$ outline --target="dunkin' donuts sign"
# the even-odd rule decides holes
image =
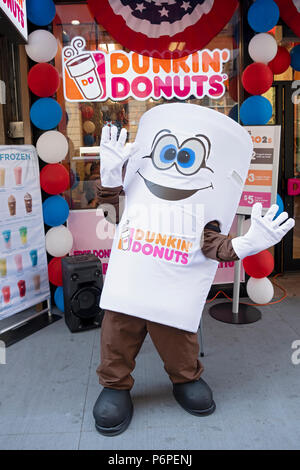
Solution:
[[[28,37],[27,24],[26,4],[26,0],[0,0],[0,8],[6,16],[27,42]],[[1,10],[0,12],[0,18],[1,16]]]
[[[229,78],[223,71],[224,64],[230,60],[230,51],[226,49],[202,50],[180,59],[166,60],[143,56],[133,52],[127,53],[121,50],[108,53],[100,50],[94,51],[85,51],[85,40],[79,36],[72,40],[71,45],[63,49],[63,67],[64,91],[65,99],[72,102],[93,101],[104,101],[110,98],[115,101],[124,100],[130,96],[138,100],[157,99],[163,98],[170,99],[175,97],[183,100],[192,95],[199,99],[205,96],[215,99],[221,98],[225,92],[225,81]]]

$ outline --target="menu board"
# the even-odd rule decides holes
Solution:
[[[243,215],[247,215],[251,214],[253,204],[257,202],[261,203],[265,212],[274,203],[276,203],[277,194],[278,172],[280,149],[281,126],[244,126],[249,133],[252,139],[254,147],[253,154],[250,167],[237,213]]]
[[[0,320],[12,315],[49,298],[50,294],[45,245],[45,238],[39,175],[38,157],[35,148],[31,146],[0,146]]]

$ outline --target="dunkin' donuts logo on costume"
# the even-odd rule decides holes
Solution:
[[[163,98],[170,99],[175,97],[183,100],[192,95],[199,99],[207,96],[217,100],[225,94],[225,81],[229,78],[223,71],[223,65],[230,60],[230,51],[226,49],[203,50],[179,59],[167,60],[142,56],[134,52],[127,53],[122,50],[118,51],[104,52],[100,50],[94,51],[85,51],[85,38],[77,37],[72,40],[71,45],[63,49],[63,67],[64,93],[66,101],[104,101],[110,98],[117,101],[126,99],[130,96],[138,100],[157,99]]]
[[[176,264],[181,264],[185,265],[188,264],[189,258],[189,253],[192,251],[193,243],[181,237],[175,237],[177,236],[163,234],[159,232],[146,231],[141,229],[135,229],[124,226],[118,243],[118,249],[124,251],[130,251],[134,253],[139,253],[143,255],[150,256],[172,262]]]

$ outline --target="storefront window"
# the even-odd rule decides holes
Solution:
[[[300,108],[299,104],[295,104],[294,109],[294,142],[294,174],[295,178],[300,178]],[[300,258],[300,195],[294,197],[294,217],[296,221],[296,225],[294,230],[293,239],[293,258],[298,259]]]
[[[133,141],[136,134],[139,120],[143,113],[154,106],[166,102],[183,101],[177,97],[168,98],[164,96],[159,98],[137,99],[131,96],[119,101],[110,98],[104,101],[90,100],[69,102],[65,97],[63,86],[61,86],[58,95],[58,99],[65,112],[59,130],[65,134],[69,140],[69,154],[66,160],[71,176],[72,189],[64,196],[68,199],[71,209],[87,209],[96,207],[96,186],[99,181],[99,149],[102,127],[107,123],[111,123],[120,128],[127,127],[129,141]],[[239,40],[240,12],[237,11],[224,30],[209,43],[206,48],[211,51],[211,57],[214,58],[213,51],[218,49],[225,61],[221,71],[225,86],[219,97],[203,96],[201,99],[190,94],[184,101],[212,108],[223,113],[238,116],[239,86],[240,55],[239,51],[240,45]],[[54,33],[60,44],[61,53],[57,55],[55,66],[62,72],[62,52],[64,48],[72,45],[72,40],[76,37],[82,37],[86,42],[85,51],[98,51],[108,54],[118,50],[128,52],[119,44],[100,26],[95,23],[86,4],[73,4],[71,5],[57,5],[57,15],[54,22]],[[72,92],[75,97],[81,93],[75,87]],[[192,66],[197,75],[196,56]],[[180,82],[180,89],[184,88],[188,82]],[[221,52],[228,49],[228,57]],[[215,67],[212,59],[209,67]],[[147,63],[145,58],[145,62],[141,61],[139,65]],[[164,70],[164,64],[160,64],[161,69]],[[197,82],[197,77],[192,79]]]

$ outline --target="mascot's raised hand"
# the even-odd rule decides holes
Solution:
[[[127,135],[127,131],[124,127],[120,133],[119,138],[117,138],[118,130],[116,126],[104,126],[102,130],[100,149],[100,160],[101,182],[103,187],[117,187],[122,186],[122,169],[124,164],[131,155],[136,151],[136,144],[126,144]]]
[[[274,218],[280,206],[273,204],[264,216],[262,216],[262,206],[260,202],[253,205],[251,217],[251,224],[250,228],[246,234],[242,236],[232,239],[232,245],[235,252],[240,259],[253,255],[271,247],[280,242],[287,232],[295,226],[295,220],[291,218],[288,218],[288,214],[284,212],[274,219]]]

